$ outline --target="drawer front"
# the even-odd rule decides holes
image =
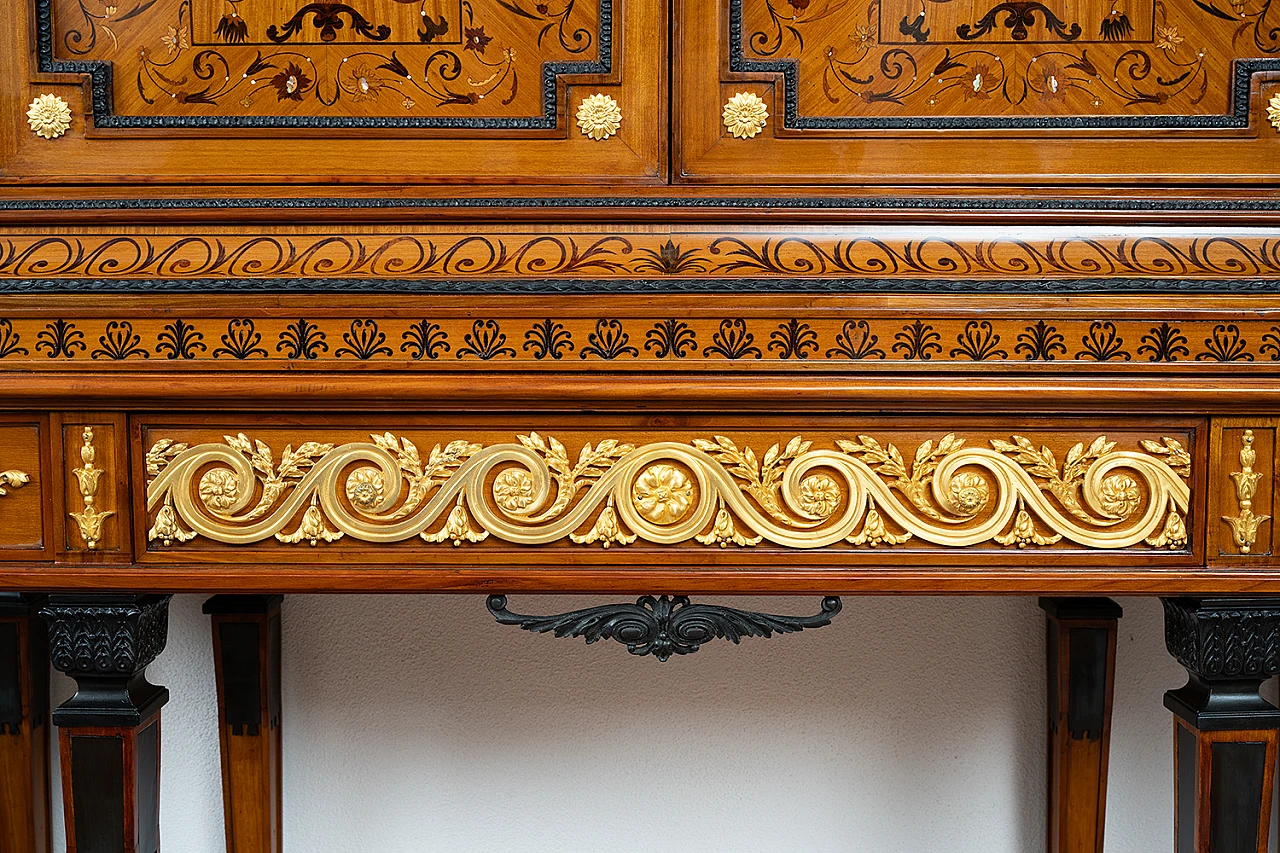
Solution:
[[[989,0],[921,4],[915,0],[726,0],[681,3],[677,106],[680,172],[686,180],[737,182],[1000,184],[1062,185],[1190,177],[1197,183],[1275,182],[1267,167],[1280,142],[1267,117],[1280,45],[1269,19],[1269,6],[1193,0],[1128,3],[1005,3]]]
[[[30,129],[10,135],[1,156],[4,177],[43,181],[169,181],[194,178],[227,183],[298,183],[338,179],[389,184],[485,180],[646,182],[658,176],[664,143],[666,6],[656,0],[573,0],[548,4],[522,0],[366,0],[352,4],[226,0],[26,0],[4,25],[10,48],[0,52],[0,71],[14,100],[31,104]]]
[[[48,447],[47,422],[42,420],[0,417],[0,561],[49,559],[53,556],[49,533],[52,498],[47,473],[50,469]]]
[[[561,416],[412,418],[390,416],[308,424],[258,417],[192,421],[161,417],[141,419],[135,464],[138,550],[144,560],[169,564],[231,559],[268,564],[393,565],[409,567],[494,566],[530,570],[609,566],[827,568],[918,565],[992,567],[1190,565],[1201,548],[1202,423],[846,418],[821,417]]]

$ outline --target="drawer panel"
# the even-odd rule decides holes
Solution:
[[[515,566],[535,570],[571,566],[772,566],[778,568],[932,565],[1009,566],[1187,565],[1197,559],[1203,521],[1196,503],[1203,488],[1203,422],[836,418],[810,416],[672,416],[380,417],[299,421],[247,416],[190,421],[160,416],[140,419],[136,452],[137,547],[144,560],[172,563],[233,559],[266,563],[428,566]]]
[[[49,528],[51,505],[48,471],[47,422],[43,420],[25,420],[0,416],[0,560],[39,560],[52,558]]]

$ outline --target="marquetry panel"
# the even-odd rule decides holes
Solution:
[[[128,457],[124,417],[114,414],[74,413],[55,416],[54,422],[61,439],[54,449],[63,490],[63,512],[57,528],[61,533],[57,546],[60,559],[75,562],[118,562],[131,559],[132,551],[128,533],[130,524]]]
[[[782,71],[788,76],[785,123],[792,128],[973,127],[961,117],[1001,117],[978,127],[1227,126],[1223,119],[1243,109],[1249,73],[1275,69],[1280,37],[1269,22],[1269,2],[1164,0],[1118,3],[1084,0],[1057,3],[987,0],[926,4],[906,0],[730,0],[730,66],[736,71]]]
[[[2,181],[229,184],[366,182],[398,186],[428,182],[652,183],[664,169],[667,8],[660,0],[556,0],[355,0],[349,3],[310,3],[305,0],[32,0],[16,5],[0,32],[0,76],[13,93],[11,130],[0,140]]]
[[[684,181],[717,183],[953,186],[1041,196],[1069,187],[1124,184],[1145,187],[1176,184],[1275,183],[1262,166],[1280,147],[1268,114],[1280,52],[1269,1],[1157,0],[1121,3],[1087,0],[1045,4],[1031,0],[922,3],[911,0],[733,0],[712,4],[685,1],[679,4],[684,38],[678,47],[677,106],[679,174]]]
[[[38,560],[52,558],[48,518],[50,504],[46,423],[42,420],[0,416],[0,560]]]
[[[498,296],[280,296],[271,307],[254,307],[235,297],[56,298],[11,298],[0,310],[0,370],[160,370],[195,362],[204,370],[361,369],[372,365],[417,370],[537,370],[576,371],[605,369],[794,371],[820,365],[858,371],[964,369],[1144,371],[1273,372],[1280,366],[1280,297],[1093,297],[1025,299],[1001,296],[937,297],[913,296],[783,297],[775,294],[736,298],[733,305],[692,295],[513,298]]]
[[[1280,422],[1273,418],[1219,418],[1212,422],[1209,523],[1210,538],[1209,557],[1211,563],[1248,566],[1271,562],[1277,550],[1277,538],[1273,521],[1276,510],[1276,492],[1280,477],[1280,467],[1277,463],[1277,428]]]
[[[98,127],[331,127],[410,128],[414,127],[544,129],[557,128],[556,77],[560,74],[608,74],[612,61],[612,0],[560,0],[551,4],[526,0],[361,0],[351,3],[279,2],[275,0],[40,0],[37,4],[38,47],[46,70],[88,71],[93,75],[95,120]]]
[[[523,565],[746,564],[786,552],[786,565],[1017,563],[1070,564],[1097,562],[1174,562],[1191,559],[1199,524],[1193,494],[1200,468],[1196,427],[1185,422],[1135,424],[860,420],[659,416],[626,419],[543,416],[519,421],[441,416],[425,423],[401,416],[288,426],[263,418],[184,423],[179,419],[146,420],[141,429],[137,538],[151,561],[209,560],[230,549],[268,561],[438,565],[481,562]]]

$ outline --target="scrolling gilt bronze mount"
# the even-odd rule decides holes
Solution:
[[[487,608],[500,624],[513,625],[535,633],[553,632],[556,637],[583,637],[588,645],[603,639],[611,639],[626,645],[630,654],[640,656],[651,655],[664,662],[672,656],[694,654],[705,643],[717,638],[727,639],[737,645],[744,636],[770,638],[774,633],[783,634],[827,626],[841,609],[841,598],[829,596],[823,599],[820,614],[806,617],[767,614],[714,605],[692,604],[686,596],[643,596],[634,604],[609,604],[546,617],[521,615],[507,609],[507,597],[492,594],[487,600]]]
[[[833,438],[825,448],[799,435],[772,444],[762,455],[724,435],[681,441],[628,442],[609,437],[583,442],[575,455],[556,437],[531,431],[512,443],[484,444],[466,439],[440,440],[425,454],[412,439],[389,432],[342,444],[310,440],[285,446],[278,458],[267,442],[240,433],[213,444],[156,439],[146,457],[149,541],[167,547],[200,538],[235,546],[275,540],[286,545],[333,543],[345,537],[379,545],[413,540],[458,546],[496,540],[530,547],[562,542],[608,548],[636,543],[747,548],[766,542],[781,548],[811,550],[833,546],[894,547],[913,540],[922,546],[961,549],[978,546],[1020,549],[1068,544],[1087,549],[1186,549],[1192,457],[1177,438],[1142,439],[1130,450],[1103,436],[1066,448],[1064,458],[1020,435],[971,443],[953,433],[919,442],[909,460],[895,444],[862,434]]]

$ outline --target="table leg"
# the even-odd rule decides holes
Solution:
[[[167,689],[147,683],[144,670],[160,653],[166,644],[169,595],[53,595],[40,612],[49,625],[50,654],[55,668],[77,680],[77,693],[53,712],[53,723],[59,727],[64,811],[68,853],[158,853],[159,833],[160,711],[169,698]]]
[[[281,770],[282,766],[281,723],[281,596],[219,595],[207,600],[203,611],[211,615],[219,713],[226,842],[228,853],[280,853],[282,814]]]
[[[49,691],[47,637],[45,627],[37,614],[37,597],[11,593],[0,593],[0,853],[48,853],[52,847],[49,793],[48,702]]]
[[[1262,682],[1280,670],[1280,600],[1165,599],[1166,639],[1170,653],[1189,671],[1188,685],[1165,695],[1165,704],[1175,715],[1176,853],[1266,853],[1277,752],[1280,711],[1258,695]]]
[[[1116,603],[1106,598],[1044,598],[1039,604],[1047,613],[1048,704],[1048,853],[1101,853],[1103,848],[1109,748],[1118,620],[1123,613]]]

